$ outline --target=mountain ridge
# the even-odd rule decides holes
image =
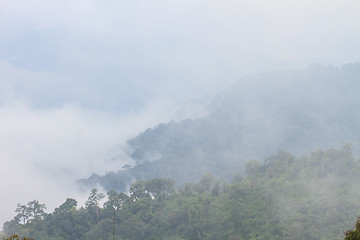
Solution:
[[[357,96],[360,89],[360,63],[345,65],[339,68],[314,65],[300,71],[288,71],[264,73],[248,77],[239,81],[216,96],[208,107],[209,114],[204,117],[160,124],[141,133],[136,137],[129,140],[128,145],[134,150],[130,155],[135,163],[133,167],[108,173],[102,176],[95,174],[78,182],[88,186],[99,184],[107,190],[113,189],[123,191],[134,181],[162,177],[172,177],[179,185],[191,181],[198,181],[201,176],[206,173],[211,173],[218,179],[228,181],[236,174],[244,174],[244,167],[247,161],[254,159],[262,159],[281,150],[287,151],[296,154],[305,154],[320,148],[334,148],[345,142],[350,142],[354,146],[355,154],[358,147],[360,114],[355,110],[360,109],[360,101]]]

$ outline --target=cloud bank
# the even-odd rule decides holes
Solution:
[[[17,203],[25,204],[29,201],[36,199],[48,205],[50,209],[59,205],[68,197],[85,198],[89,192],[82,193],[76,188],[75,180],[88,176],[94,171],[102,173],[116,169],[120,169],[123,165],[132,163],[125,153],[126,148],[125,141],[143,130],[160,122],[169,120],[173,107],[169,101],[160,99],[152,103],[143,111],[120,115],[80,108],[70,105],[65,105],[59,108],[41,109],[35,109],[20,101],[13,102],[0,106],[0,150],[2,174],[0,176],[0,186],[4,195],[2,202],[2,215],[0,221],[10,220],[13,216]]]

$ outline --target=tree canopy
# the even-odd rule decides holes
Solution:
[[[284,151],[268,158],[263,163],[253,160],[246,163],[246,176],[235,175],[231,183],[217,181],[211,174],[206,174],[196,183],[188,183],[180,187],[175,185],[175,181],[167,178],[160,178],[138,181],[131,185],[128,193],[118,192],[114,190],[109,191],[101,207],[101,201],[105,196],[96,189],[92,189],[84,207],[76,208],[77,200],[69,198],[51,213],[44,213],[45,205],[35,201],[18,205],[14,219],[4,223],[3,230],[8,237],[16,233],[20,236],[28,236],[37,240],[77,239],[81,240],[98,239],[109,240],[114,238],[120,240],[162,239],[213,240],[217,239],[248,240],[299,240],[340,239],[344,237],[344,231],[350,227],[360,212],[359,193],[355,190],[360,182],[360,161],[352,156],[349,145],[345,145],[340,150],[316,151],[310,155],[298,158]],[[350,240],[358,239],[360,226],[358,221],[354,230],[347,231],[345,239]]]

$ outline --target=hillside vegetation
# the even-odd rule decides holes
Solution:
[[[68,199],[51,213],[44,213],[45,206],[33,200],[26,205],[19,204],[14,219],[5,223],[3,228],[7,235],[18,234],[41,240],[76,239],[97,240],[120,239],[124,240],[167,239],[208,240],[212,239],[247,240],[279,240],[283,239],[296,240],[343,239],[345,231],[352,228],[360,211],[359,193],[358,188],[360,181],[360,160],[353,157],[350,144],[344,144],[340,150],[316,151],[308,156],[296,157],[284,151],[268,158],[262,163],[252,160],[246,163],[246,177],[235,176],[231,183],[219,182],[210,174],[204,175],[198,183],[188,183],[180,188],[175,187],[175,181],[168,178],[157,178],[149,180],[138,181],[132,184],[128,194],[109,191],[103,205],[99,203],[105,197],[94,188],[83,208],[76,208],[78,202],[74,199]]]
[[[340,68],[324,67],[313,65],[302,71],[288,71],[267,73],[246,77],[218,95],[206,107],[208,115],[204,117],[160,124],[143,132],[136,137],[128,141],[130,150],[129,156],[134,160],[134,166],[122,169],[121,164],[117,171],[110,172],[102,176],[95,173],[90,177],[79,182],[87,186],[93,187],[99,184],[107,190],[125,191],[135,180],[148,180],[154,178],[173,178],[180,187],[187,182],[198,182],[202,175],[211,172],[218,180],[231,182],[231,177],[237,174],[244,175],[245,171],[245,163],[251,159],[262,160],[280,150],[291,152],[297,155],[305,155],[317,149],[326,149],[338,147],[344,142],[350,142],[356,150],[360,149],[359,143],[360,123],[360,100],[359,96],[360,88],[360,64],[349,64]]]

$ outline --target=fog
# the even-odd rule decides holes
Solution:
[[[17,203],[24,203],[36,199],[51,208],[59,205],[67,197],[74,197],[79,195],[73,182],[94,172],[101,174],[130,162],[124,153],[126,140],[147,128],[162,122],[196,116],[199,106],[191,103],[195,100],[214,96],[239,78],[249,74],[275,70],[301,69],[313,63],[336,66],[359,61],[360,51],[360,23],[359,18],[360,2],[355,0],[273,1],[214,1],[210,0],[188,1],[143,0],[123,1],[88,1],[2,0],[0,6],[0,142],[2,199],[0,225],[13,217]],[[186,113],[177,111],[185,102],[188,107]]]
[[[71,105],[65,105],[59,108],[43,109],[35,109],[20,101],[9,103],[0,107],[1,125],[0,150],[2,164],[1,187],[3,191],[2,221],[12,219],[17,203],[26,203],[34,199],[44,202],[50,209],[57,206],[68,197],[82,198],[88,195],[88,191],[84,192],[77,188],[75,181],[80,178],[89,176],[93,171],[103,173],[133,162],[125,155],[126,148],[124,144],[127,139],[135,136],[138,132],[147,127],[163,121],[167,121],[172,112],[172,105],[165,100],[159,100],[150,104],[144,111],[119,115],[98,111],[82,109]]]

